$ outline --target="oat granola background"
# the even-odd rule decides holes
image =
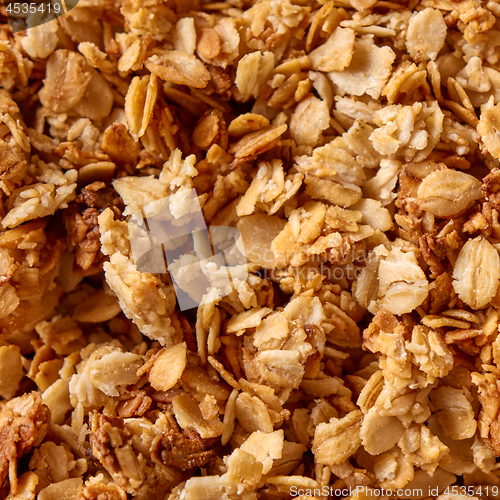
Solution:
[[[500,288],[500,5],[493,0],[225,0],[82,0],[68,14],[36,27],[38,12],[25,20],[30,29],[12,35],[3,5],[0,12],[0,389],[0,498],[15,500],[139,500],[286,499],[302,490],[301,500],[326,499],[323,489],[361,488],[350,500],[368,498],[372,488],[391,489],[395,498],[438,497],[442,500],[500,496],[475,487],[500,484]],[[134,257],[128,223],[132,215],[169,196],[182,205],[183,193],[195,189],[208,227],[230,226],[239,230],[248,262],[225,295],[210,295],[194,310],[180,312],[170,274],[145,272]],[[168,266],[190,283],[203,275],[215,288],[221,277],[209,266],[181,274],[196,256],[188,254]],[[465,495],[443,494],[452,485],[467,487]]]

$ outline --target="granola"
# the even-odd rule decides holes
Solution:
[[[500,288],[500,55],[499,6],[494,1],[274,0],[180,1],[84,0],[56,19],[28,12],[15,19],[28,29],[13,33],[8,24],[12,3],[3,7],[0,49],[0,498],[11,500],[115,500],[282,499],[323,500],[327,498],[490,499],[500,480]]]

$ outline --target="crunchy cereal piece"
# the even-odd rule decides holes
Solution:
[[[78,50],[85,58],[88,64],[104,73],[109,73],[115,71],[115,67],[113,63],[107,59],[107,54],[100,50],[98,46],[92,42],[81,42],[78,46]]]
[[[413,466],[406,458],[398,447],[394,447],[393,449],[378,456],[374,460],[373,470],[379,484],[384,488],[402,488],[410,482],[414,477],[414,470]]]
[[[438,9],[428,7],[422,11],[413,14],[409,22],[406,37],[406,47],[413,60],[418,63],[422,61],[435,60],[444,45],[447,32],[447,27],[442,14]]]
[[[353,210],[361,212],[362,216],[361,222],[369,225],[374,229],[382,231],[388,231],[394,226],[390,212],[386,208],[382,207],[382,203],[380,201],[369,198],[364,198],[350,208]]]
[[[196,49],[198,54],[202,60],[207,61],[216,58],[220,54],[222,46],[221,41],[218,35],[216,30],[212,28],[202,28],[200,35],[197,41]]]
[[[134,322],[143,333],[151,338],[156,339],[163,345],[169,345],[174,331],[170,316],[175,306],[175,297],[172,284],[168,287],[152,274],[139,272],[129,259],[120,253],[114,253],[109,262],[104,263],[104,268],[106,275],[106,279],[111,289],[117,294],[120,306],[125,315],[134,321]]]
[[[64,49],[59,49],[50,56],[47,65],[47,71],[44,86],[40,91],[40,100],[44,106],[48,107],[57,113],[68,111],[76,105],[83,97],[92,77],[90,70],[82,55],[75,52]]]
[[[57,35],[58,27],[57,21],[53,20],[38,26],[32,26],[27,31],[27,36],[21,39],[21,44],[24,50],[33,58],[46,58],[54,51],[57,46],[59,39]]]
[[[42,489],[48,486],[52,483],[57,483],[69,479],[71,470],[75,473],[76,462],[72,453],[62,445],[58,446],[54,443],[49,441],[44,443],[34,451],[33,455],[30,461],[30,469],[35,471],[39,478],[38,485],[38,489]]]
[[[215,500],[222,497],[222,489],[221,480],[219,476],[205,476],[201,477],[192,477],[183,485],[178,494],[174,493],[168,499],[176,500],[180,498],[183,498],[187,500],[194,500],[198,499]]]
[[[129,129],[131,133],[136,134],[140,137],[144,134],[149,124],[152,117],[153,109],[157,95],[157,79],[155,75],[147,75],[142,78],[138,77],[134,77],[128,90],[125,100],[125,113]]]
[[[449,448],[442,443],[437,436],[433,435],[426,425],[413,425],[405,431],[398,444],[404,454],[406,459],[411,463],[433,474],[439,464],[440,460],[450,452]]]
[[[275,146],[280,138],[286,131],[289,127],[285,124],[280,125],[272,125],[243,136],[240,140],[229,149],[229,152],[234,154],[235,158],[230,167],[235,167],[244,162],[253,160],[259,155]]]
[[[134,141],[124,124],[116,122],[107,127],[103,134],[101,148],[116,165],[124,166],[127,171],[131,172],[138,162],[140,149],[140,145],[138,142]]]
[[[137,456],[131,444],[132,436],[124,424],[123,419],[116,417],[109,417],[102,414],[93,413],[91,419],[91,433],[90,440],[93,455],[97,458],[109,473],[117,484],[126,491],[131,493],[139,488],[142,484],[145,478],[145,474],[141,462],[141,455]]]
[[[41,220],[29,222],[9,231],[4,231],[0,236],[0,247],[13,256],[6,260],[4,255],[5,270],[4,281],[10,281],[19,301],[17,307],[13,308],[17,301],[12,291],[4,285],[4,289],[6,310],[0,316],[0,331],[3,335],[16,334],[25,334],[32,331],[38,322],[49,318],[54,312],[59,300],[60,292],[59,288],[55,286],[54,279],[58,272],[65,244],[52,233],[44,230],[47,221]]]
[[[480,236],[472,240],[468,240],[462,248],[456,261],[453,273],[453,287],[461,299],[473,309],[479,309],[485,306],[492,298],[496,293],[499,285],[498,276],[500,269],[500,258],[496,249],[487,240]]]
[[[159,391],[167,391],[173,387],[180,379],[187,362],[187,349],[185,343],[180,343],[168,348],[163,348],[155,357],[154,363],[148,374],[148,379],[152,387]]]
[[[378,306],[386,309],[394,314],[402,314],[410,312],[420,305],[426,299],[428,292],[428,283],[425,274],[420,267],[413,252],[402,252],[399,248],[395,247],[389,253],[385,259],[380,261],[378,274],[379,282],[379,288],[378,295],[379,297]]]
[[[362,167],[350,151],[343,138],[337,137],[324,146],[315,148],[311,156],[300,156],[295,159],[299,171],[305,175],[306,191],[313,199],[324,199],[335,205],[346,207],[351,206],[361,199],[362,195],[360,187],[365,177]]]
[[[362,411],[356,410],[349,413],[344,418],[332,418],[329,423],[320,423],[315,430],[312,450],[315,455],[315,458],[319,463],[327,465],[335,465],[340,464],[356,452],[361,443],[360,431],[363,419]]]
[[[239,138],[252,132],[268,126],[270,125],[270,121],[264,116],[254,113],[246,113],[240,115],[230,122],[227,131],[230,136]]]
[[[61,379],[63,378],[57,380],[45,390],[42,396],[42,400],[49,409],[51,413],[51,424],[62,425],[68,411],[74,409],[70,402],[69,383],[69,378]]]
[[[83,486],[83,482],[81,478],[69,478],[62,481],[55,483],[51,484],[40,491],[37,498],[41,500],[55,500],[66,497],[67,498],[76,498],[82,490]]]
[[[221,112],[217,110],[213,110],[206,113],[199,119],[196,127],[193,132],[193,141],[195,145],[204,150],[209,150],[212,145],[217,144],[223,149],[227,149],[228,140],[225,121]]]
[[[22,474],[18,479],[18,487],[17,494],[10,494],[6,498],[6,500],[35,500],[37,487],[39,481],[38,476],[33,472],[29,471]]]
[[[42,182],[35,183],[19,189],[14,192],[13,207],[2,220],[2,226],[5,228],[13,228],[24,222],[54,214],[59,208],[68,208],[68,203],[75,198],[74,192],[76,188],[77,172],[72,169],[67,171],[63,174],[61,170],[53,163],[45,164],[40,161],[41,171],[37,178]]]
[[[184,52],[188,54],[194,54],[196,46],[196,33],[194,19],[191,17],[183,17],[177,21],[176,27],[174,35],[174,45],[176,50]]]
[[[323,101],[313,96],[309,96],[301,100],[292,115],[290,123],[290,132],[292,137],[298,145],[304,145],[314,147],[319,143],[323,131],[330,127],[330,116],[328,107],[325,101]]]
[[[498,454],[500,447],[498,428],[498,414],[500,407],[499,394],[498,389],[496,384],[497,378],[493,373],[484,373],[472,372],[471,379],[478,391],[478,397],[481,404],[481,410],[478,416],[478,435]]]
[[[130,247],[128,227],[126,222],[115,218],[114,212],[110,209],[106,209],[99,215],[98,219],[101,245],[101,250],[104,255],[111,255],[114,253],[118,252],[127,257],[130,253]]]
[[[271,247],[272,242],[277,235],[282,231],[287,222],[277,216],[273,216],[262,214],[256,214],[240,218],[236,226],[240,232],[247,259],[265,268],[273,269],[276,265],[276,257]]]
[[[427,383],[433,383],[436,378],[441,378],[447,375],[453,366],[453,355],[441,337],[436,331],[427,328],[423,326],[417,325],[412,329],[411,342],[406,342],[406,349],[413,354],[413,363],[419,366],[422,371],[427,374]]]
[[[238,315],[233,316],[227,325],[226,330],[228,333],[235,332],[240,335],[245,329],[257,327],[261,324],[263,317],[267,315],[271,312],[271,308],[257,308],[255,309],[251,309],[242,313]]]
[[[92,68],[89,68],[91,78],[89,83],[85,90],[85,92],[80,101],[75,105],[73,109],[82,116],[85,116],[93,120],[100,120],[108,116],[111,112],[113,104],[113,93],[110,86],[104,77],[99,72]]]
[[[10,399],[15,395],[18,390],[20,382],[24,375],[23,367],[20,349],[16,346],[12,345],[0,346],[0,394],[3,398]]]
[[[70,394],[75,406],[77,402],[86,406],[97,406],[106,404],[110,397],[115,397],[123,394],[126,390],[127,386],[135,383],[139,380],[136,375],[137,369],[141,366],[143,357],[141,355],[123,351],[119,348],[111,344],[103,345],[96,349],[94,343],[86,347],[86,355],[78,368],[78,373],[73,376],[70,383]],[[89,352],[89,347],[94,348]]]
[[[86,481],[83,489],[77,494],[76,500],[100,500],[104,497],[107,500],[127,500],[127,493],[119,486],[115,483],[111,482],[107,484],[101,481],[97,481],[92,477]]]
[[[246,352],[244,352],[244,359],[245,373],[250,380],[260,383],[264,383],[276,389],[280,387],[297,388],[300,384],[305,372],[303,364],[301,363],[299,351],[293,350],[285,350],[271,349],[259,353],[251,360]]]
[[[95,182],[86,186],[76,198],[63,213],[63,220],[68,235],[67,239],[70,251],[76,247],[75,258],[75,271],[79,272],[86,271],[91,272],[100,266],[104,257],[100,250],[100,235],[98,218],[101,213],[108,208],[112,210],[115,217],[119,218],[123,209],[123,203],[114,190],[108,187],[102,182]]]
[[[394,52],[387,46],[381,48],[375,45],[373,41],[373,36],[367,35],[354,42],[354,53],[351,61],[348,67],[341,71],[333,71],[328,73],[328,76],[331,80],[338,88],[339,92],[343,95],[347,93],[353,95],[360,96],[366,93],[375,99],[379,98],[383,88],[389,79],[391,72],[392,64],[395,58]]]
[[[449,387],[441,387],[432,391],[430,395],[431,400],[436,408],[438,420],[445,434],[449,437],[455,440],[460,440],[469,438],[475,435],[477,425],[471,404],[462,390]]]
[[[116,295],[108,290],[98,290],[97,292],[91,293],[76,306],[73,313],[73,318],[80,322],[96,323],[110,320],[120,313],[121,309]]]
[[[50,418],[50,411],[42,402],[40,395],[36,392],[31,392],[0,404],[0,481],[3,482],[8,475],[11,492],[15,495],[18,489],[17,474],[17,461],[24,455],[30,452],[32,448],[38,446],[46,435]]]
[[[235,83],[240,93],[245,97],[257,97],[270,75],[274,68],[275,62],[275,56],[270,52],[263,52],[257,51],[246,55],[239,61],[235,81]]]
[[[137,71],[141,69],[143,65],[149,43],[152,40],[148,33],[147,35],[134,41],[124,52],[118,61],[118,69],[120,73],[127,73],[131,70]]]
[[[262,400],[256,396],[252,396],[246,392],[242,392],[237,396],[235,408],[236,417],[245,430],[250,433],[257,431],[268,433],[273,431],[273,427],[269,413],[269,412]]]
[[[172,466],[184,470],[188,470],[206,466],[214,458],[215,454],[214,450],[206,450],[206,445],[205,440],[201,439],[199,435],[196,431],[187,429],[180,433],[170,429],[167,433],[162,435],[161,439],[157,439],[152,443],[150,451],[153,460],[168,466]]]
[[[145,61],[145,65],[153,74],[166,81],[180,85],[186,85],[197,88],[205,88],[211,77],[209,72],[202,63],[193,55],[176,50],[162,50]]]
[[[405,428],[399,419],[394,416],[381,416],[376,408],[372,407],[364,417],[360,432],[363,446],[366,451],[372,455],[378,455],[387,451],[397,444],[400,439],[403,435]]]
[[[290,196],[281,196],[285,188],[285,178],[281,160],[273,160],[272,163],[265,162],[259,163],[259,168],[249,188],[236,208],[236,214],[239,216],[249,215],[253,213],[257,203],[270,203],[279,197],[284,198],[280,204],[273,204],[268,213],[273,214]]]
[[[174,414],[180,427],[185,430],[194,430],[204,439],[217,437],[221,435],[224,429],[224,424],[219,420],[218,416],[209,420],[204,419],[198,405],[192,400],[188,394],[184,393],[183,394],[175,396],[172,401]]]
[[[477,133],[484,146],[484,149],[488,152],[495,158],[500,158],[499,124],[498,124],[500,109],[499,105],[494,105],[494,101],[492,97],[488,102],[482,106],[480,118],[477,127]]]
[[[342,28],[338,27],[330,36],[326,42],[308,54],[311,61],[312,69],[325,72],[334,71],[341,71],[348,67],[351,62],[354,50],[355,36],[355,32],[348,28]]]
[[[58,355],[66,355],[83,347],[82,337],[82,331],[78,326],[76,322],[72,317],[57,315],[49,321],[43,321],[37,324],[35,328],[40,337],[46,345],[50,346]]]
[[[251,454],[246,452],[240,448],[236,448],[228,457],[224,457],[227,468],[227,472],[220,477],[221,484],[229,494],[241,493],[245,489],[254,489],[257,485],[261,478],[263,469],[263,464]]]
[[[282,458],[283,444],[284,435],[282,429],[268,434],[257,431],[251,434],[245,442],[241,445],[240,449],[254,456],[263,465],[262,474],[267,474],[271,469],[273,464],[273,460]]]
[[[447,217],[458,213],[467,208],[476,200],[482,197],[481,184],[477,179],[466,173],[444,167],[442,169],[433,171],[430,175],[426,176],[418,188],[417,193],[418,199],[422,200],[422,208],[427,211],[439,217]]]
[[[408,160],[422,161],[429,155],[438,142],[443,131],[443,125],[444,115],[437,102],[433,101],[429,103],[423,103],[417,102],[410,106],[394,105],[383,108],[374,113],[374,119],[379,128],[375,129],[370,136],[370,140],[378,153],[388,155],[401,154]]]

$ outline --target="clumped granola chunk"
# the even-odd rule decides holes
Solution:
[[[68,249],[75,252],[74,270],[80,274],[93,274],[100,269],[104,256],[100,250],[101,246],[98,217],[107,207],[112,210],[115,218],[119,219],[124,208],[122,200],[112,188],[107,187],[103,182],[98,181],[86,186],[64,212],[63,219],[68,236]]]
[[[35,391],[1,403],[0,408],[0,481],[3,482],[9,476],[11,493],[16,496],[18,490],[17,465],[19,459],[41,443],[47,432],[50,416],[50,411],[42,402],[40,395]]]

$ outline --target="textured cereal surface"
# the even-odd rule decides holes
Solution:
[[[500,6],[496,1],[464,0],[114,0],[82,0],[67,15],[13,35],[3,5],[0,11],[0,498],[11,500],[265,500],[388,499],[497,500],[500,483],[500,221]],[[193,231],[175,240],[190,249],[168,263],[153,252],[146,266],[136,252],[150,241],[134,222],[148,216],[150,235],[164,251],[172,249],[154,230],[154,215],[168,209],[175,223],[199,207],[213,240],[220,226],[240,233],[237,249],[247,258],[231,267],[231,281],[210,257],[209,242]],[[194,307],[181,307],[180,287]],[[29,27],[39,22],[39,12],[25,19]]]

